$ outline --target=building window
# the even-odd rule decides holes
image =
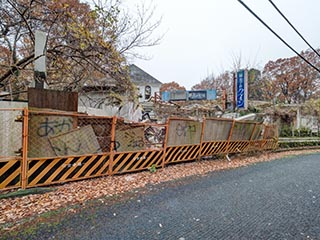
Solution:
[[[151,96],[151,87],[149,86],[145,86],[145,98],[146,100],[150,98]]]

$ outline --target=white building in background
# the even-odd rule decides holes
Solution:
[[[139,102],[144,102],[150,100],[150,98],[155,96],[155,93],[160,93],[160,88],[162,84],[162,82],[161,82],[140,68],[133,64],[129,66],[130,72],[130,76],[131,80],[137,87],[139,95]]]
[[[89,86],[88,85],[84,86],[81,93],[79,93],[78,102],[78,111],[87,113],[91,115],[108,116],[117,116],[122,117],[130,121],[137,121],[141,119],[142,113],[141,107],[133,102],[125,102],[120,106],[116,103],[111,103],[108,89],[109,90],[116,87],[116,80],[109,77],[100,80],[101,84],[96,84],[100,81],[95,81],[95,85]],[[131,64],[129,67],[131,80],[137,88],[139,97],[139,102],[142,103],[147,101],[151,99],[155,94],[155,93],[159,93],[162,83],[135,65]]]

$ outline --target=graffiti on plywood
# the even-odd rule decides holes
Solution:
[[[67,132],[73,129],[74,125],[74,118],[70,116],[43,115],[31,115],[29,120],[28,137],[28,157],[51,157],[56,155],[51,146],[48,138],[59,134]]]
[[[80,155],[97,153],[101,152],[100,146],[98,142],[95,134],[91,125],[88,125],[83,127],[75,129],[71,131],[54,136],[49,137],[49,141],[54,151],[57,156],[61,156]]]

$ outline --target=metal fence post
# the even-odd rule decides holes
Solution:
[[[205,117],[203,118],[202,127],[200,139],[200,148],[199,155],[197,160],[199,160],[200,162],[202,155],[201,156],[202,151],[202,144],[204,135],[204,131],[206,126],[206,119]]]
[[[274,149],[278,147],[279,136],[278,127],[277,125],[273,125],[273,126],[275,130],[275,135],[274,139],[273,148]]]
[[[23,113],[23,131],[22,135],[23,139],[22,154],[21,175],[21,185],[22,189],[26,189],[27,185],[27,167],[28,149],[28,127],[29,115],[28,108],[24,108]]]
[[[256,123],[255,122],[254,127],[250,136],[249,141],[249,146],[248,151],[252,151],[253,148],[254,150],[254,143],[252,143],[256,140],[253,140],[253,137],[257,127],[258,123]]]
[[[166,131],[163,147],[163,153],[162,164],[162,168],[166,167],[165,166],[166,151],[168,139],[169,133],[170,118],[169,118],[166,123]]]
[[[230,161],[229,156],[228,158],[228,153],[230,142],[234,127],[236,121],[234,120],[233,120],[231,128],[229,134],[227,141],[226,149],[225,154],[225,158],[229,159],[227,160]]]
[[[109,165],[108,174],[111,175],[113,174],[113,165],[114,153],[116,149],[115,148],[116,144],[115,143],[116,139],[115,136],[116,130],[117,118],[115,115],[112,120],[111,133],[111,137],[110,152],[110,156]]]
[[[256,128],[258,124],[257,122],[256,124],[255,122],[254,127],[250,136],[249,141],[252,141],[253,136],[255,132]]]
[[[270,132],[269,128],[271,128],[267,125],[265,125],[265,127],[263,137],[263,144],[261,148],[263,150],[265,150],[267,146],[267,140],[268,140],[267,138],[269,134],[269,130]]]

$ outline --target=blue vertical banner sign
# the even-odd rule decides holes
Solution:
[[[248,103],[248,71],[246,70],[240,70],[237,72],[236,85],[236,107],[239,109],[247,109]]]

